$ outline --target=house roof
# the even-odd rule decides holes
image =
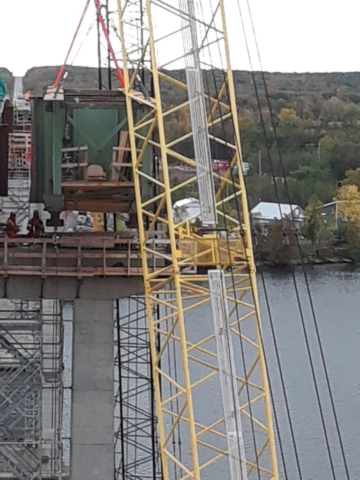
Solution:
[[[191,197],[189,198],[187,198],[179,200],[172,206],[180,208],[192,204],[199,204],[199,200],[195,198]]]
[[[271,202],[259,202],[251,211],[251,216],[259,218],[266,220],[279,220],[283,218],[291,216],[291,214],[293,211],[296,217],[303,217],[303,212],[301,208],[297,205],[282,204]],[[296,209],[298,209],[300,213],[295,212]]]

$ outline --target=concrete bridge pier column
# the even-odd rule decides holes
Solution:
[[[114,302],[110,300],[80,300],[74,300],[73,365],[73,380],[71,426],[71,465],[70,480],[113,480],[114,476],[114,395],[113,338]]]

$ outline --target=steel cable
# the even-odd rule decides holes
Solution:
[[[308,278],[304,263],[304,259],[300,244],[298,234],[295,235],[301,261],[301,265],[304,277],[312,315],[314,321],[315,331],[325,375],[332,410],[333,414],[347,478],[350,478],[341,434],[334,401],[322,343]],[[292,275],[297,299],[299,305],[300,315],[308,353],[319,409],[332,472],[333,478],[336,480],[335,468],[332,457],[325,419],[322,408],[320,394],[317,383],[314,364],[313,361],[303,312],[301,306],[301,302],[295,274],[292,271]],[[249,0],[247,0],[247,4],[258,57],[260,63],[260,67],[267,103],[269,108],[271,123],[273,129],[275,141],[281,167],[286,192],[290,206],[291,200],[281,151],[278,140],[277,129],[272,108],[265,75],[262,66],[261,57]],[[265,123],[263,118],[256,80],[253,69],[252,76],[256,93],[258,105],[261,117],[261,122],[265,139],[268,156],[280,212],[281,213],[279,194],[276,185],[276,181]],[[242,12],[239,0],[237,0],[239,10],[243,22]],[[291,210],[292,221],[295,222],[295,218],[293,210]],[[244,35],[246,36],[245,28]]]

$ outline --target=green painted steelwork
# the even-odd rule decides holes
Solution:
[[[54,103],[53,106],[52,130],[53,134],[52,141],[53,139],[52,146],[52,193],[56,196],[61,194],[61,182],[62,172],[61,165],[62,157],[61,153],[63,133],[65,117],[64,115],[64,111],[60,109],[59,103]]]
[[[89,147],[89,163],[101,165],[106,173],[110,173],[109,169],[110,165],[109,159],[112,159],[112,148],[118,145],[118,135],[119,131],[124,130],[127,124],[127,119],[122,115],[126,112],[119,112],[115,110],[93,110],[88,109],[84,110],[75,110],[73,117],[69,116],[68,120],[71,124],[73,128],[74,145],[85,146]]]
[[[58,179],[61,178],[61,159],[62,137],[62,126],[65,122],[65,111],[55,107],[52,103],[46,102],[41,98],[31,99],[32,115],[32,183],[31,188],[30,201],[36,203],[44,203],[44,195],[49,196],[61,194],[61,186]]]
[[[64,101],[48,101],[41,98],[31,98],[32,116],[32,143],[33,153],[31,202],[38,203],[45,203],[45,208],[51,212],[59,212],[65,209],[65,200],[62,189],[62,155],[63,141],[66,131],[70,138],[70,147],[88,147],[87,157],[88,165],[100,165],[110,180],[110,167],[113,155],[113,147],[119,146],[119,133],[127,130],[127,124],[125,100],[120,92],[86,91],[64,91]],[[152,148],[148,147],[143,160],[143,171],[151,176],[152,170]],[[139,119],[148,114],[148,110],[144,111],[144,106],[135,113]],[[143,186],[144,193],[150,191],[149,181],[144,181]],[[132,181],[131,178],[124,179],[122,174],[119,181]],[[142,148],[142,142],[138,142],[138,148]],[[147,132],[141,132],[145,137]]]

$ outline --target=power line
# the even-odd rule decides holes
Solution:
[[[305,267],[298,235],[295,235],[300,255],[302,268],[303,272],[312,315],[315,327],[316,335],[326,379],[327,386],[332,410],[335,422],[337,433],[342,455],[347,478],[350,478],[342,439],[334,401],[328,373],[316,315],[308,278]],[[292,275],[299,307],[301,320],[305,338],[315,389],[320,411],[321,419],[325,437],[333,478],[336,480],[335,470],[331,453],[330,445],[321,403],[320,394],[316,379],[314,364],[312,358],[303,312],[301,306],[300,298],[295,275],[293,272]],[[249,0],[247,0],[247,5],[249,13],[258,56],[260,64],[262,78],[265,89],[265,93],[269,109],[272,126],[281,167],[289,203],[291,202],[288,185],[283,162],[281,150],[279,144],[276,125],[265,76],[262,66],[261,57]],[[261,112],[263,129],[267,147],[270,165],[273,173],[272,160],[267,137],[264,119]],[[254,86],[257,91],[256,78],[252,70]],[[239,10],[242,18],[242,14],[239,0],[237,0]],[[295,222],[294,212],[291,210],[292,219]],[[274,175],[273,177],[275,187],[276,183]],[[279,197],[278,198],[279,207],[281,212]],[[259,107],[261,113],[260,102]],[[246,36],[245,28],[244,35]],[[257,99],[259,99],[258,92]]]
[[[274,416],[279,438],[279,442],[285,473],[286,471],[286,466],[281,437],[276,410],[274,409]],[[238,323],[238,329],[242,359],[244,365],[245,375],[246,373],[246,366],[242,334],[240,323]],[[216,97],[219,98],[219,90],[217,87],[217,82],[215,72],[215,68],[212,66],[211,70],[213,75],[213,79]],[[258,461],[258,455],[253,421],[251,422],[257,466],[259,466]],[[219,111],[222,129],[225,137],[225,128],[223,114],[220,103],[219,104]],[[267,364],[263,340],[261,332],[261,327],[259,324],[258,328],[260,336],[261,346],[264,352],[265,364]],[[241,215],[237,199],[235,196],[238,216],[241,226]],[[234,293],[236,293],[235,281],[233,271],[231,271],[231,275]],[[227,94],[229,95],[227,82],[224,71],[222,69],[223,76],[223,80],[226,86]],[[254,286],[250,275],[250,280],[254,303],[256,305],[254,294]],[[270,382],[269,380],[269,386],[270,394],[273,405],[274,405],[273,394]],[[249,410],[251,418],[253,419],[251,403],[249,400]],[[232,185],[235,190],[235,183],[232,170],[231,172],[232,180]],[[246,381],[246,386],[248,398],[250,397],[250,394],[247,382]],[[228,233],[226,216],[224,217],[225,227]],[[229,237],[227,232],[228,251],[230,250]],[[237,317],[240,319],[237,302],[236,307]],[[246,256],[248,270],[250,271],[249,259]],[[209,47],[210,62],[212,65],[211,51]],[[241,232],[244,244],[246,244],[243,232]],[[221,63],[223,63],[222,55],[219,48]],[[213,18],[215,17],[213,8],[211,4]],[[210,90],[207,76],[206,76],[208,88]],[[260,472],[258,467],[258,476],[260,480]],[[223,195],[221,199],[224,207]],[[219,45],[219,38],[217,38],[217,44]],[[211,104],[210,106],[210,111],[212,111]],[[214,120],[213,115],[210,119]],[[257,316],[260,312],[256,312]]]

